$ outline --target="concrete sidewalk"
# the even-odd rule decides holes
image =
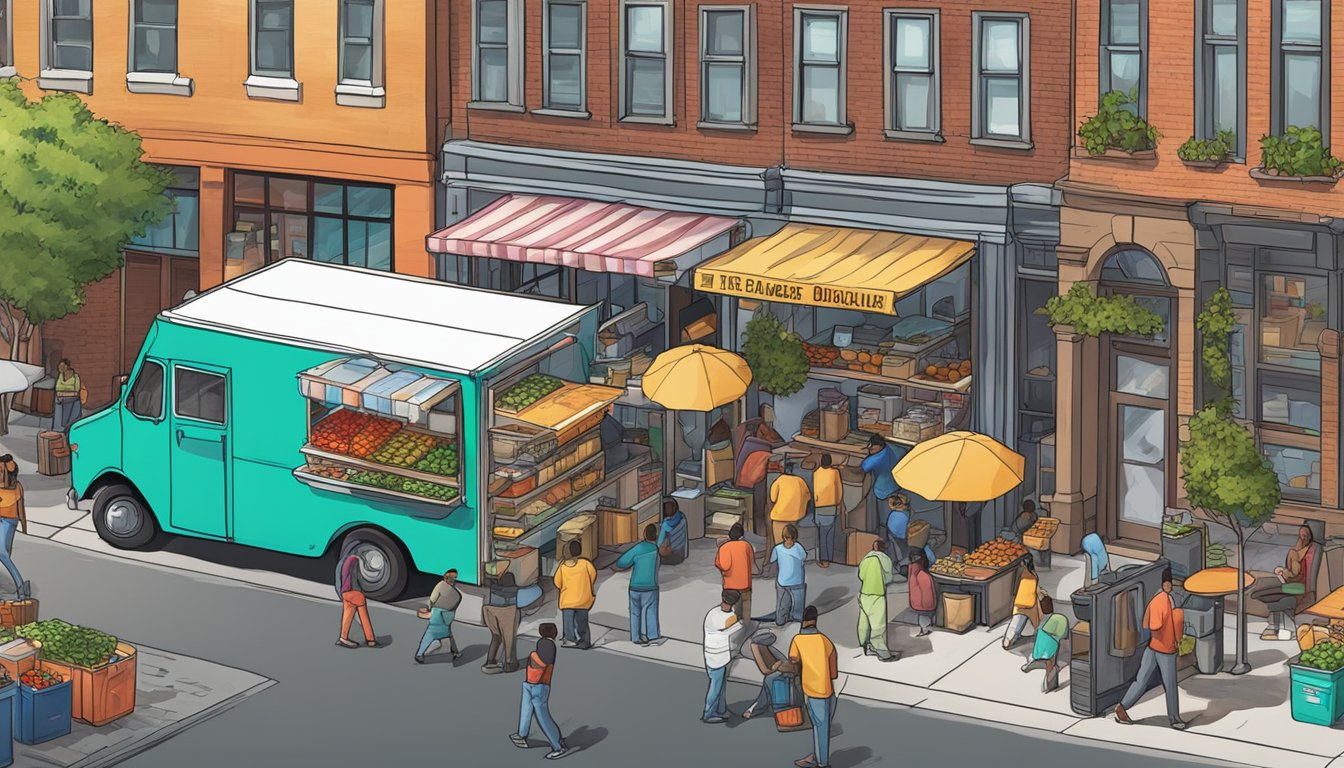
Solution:
[[[854,569],[840,564],[825,570],[808,563],[808,601],[822,609],[821,627],[839,648],[841,676],[838,684],[843,695],[996,723],[1003,727],[1037,729],[1073,737],[1148,748],[1248,765],[1305,768],[1344,768],[1344,730],[1297,723],[1290,715],[1287,660],[1297,654],[1297,644],[1259,640],[1264,620],[1248,620],[1249,658],[1254,670],[1246,677],[1195,675],[1181,684],[1182,712],[1191,725],[1184,733],[1167,728],[1160,689],[1150,693],[1130,712],[1141,725],[1123,726],[1108,718],[1082,718],[1070,711],[1067,666],[1061,675],[1061,689],[1049,694],[1041,693],[1042,669],[1024,675],[1019,669],[1031,645],[1029,640],[1008,651],[1001,647],[1004,625],[958,635],[941,631],[917,639],[904,584],[892,585],[889,603],[889,645],[902,659],[888,664],[863,655],[856,642],[858,580]],[[270,557],[255,549],[232,565],[173,551],[126,552],[109,547],[95,534],[85,502],[77,512],[65,508],[66,478],[45,478],[35,474],[36,421],[20,416],[0,443],[19,461],[27,494],[30,534],[129,560],[232,579],[264,588],[332,600],[328,567],[315,560],[311,579],[253,567],[253,561]],[[643,648],[630,642],[627,613],[628,574],[604,571],[599,574],[598,600],[591,614],[596,647],[657,663],[702,668],[701,633],[704,614],[716,604],[720,585],[711,540],[694,541],[691,556],[683,565],[663,569],[660,614],[663,644]],[[1056,599],[1057,609],[1069,614],[1068,596],[1082,584],[1082,559],[1055,555],[1052,568],[1040,570],[1042,584]],[[758,617],[774,611],[774,584],[768,577],[756,582],[753,611]],[[541,621],[559,621],[551,593],[546,602],[523,620],[522,633],[533,634]],[[468,589],[458,620],[479,624],[480,591]],[[735,660],[730,677],[742,682],[760,682],[753,663]],[[786,649],[798,625],[778,631],[780,646]],[[1229,629],[1225,644],[1230,657],[1235,647],[1235,634]],[[23,544],[16,544],[16,559],[22,569]],[[420,600],[408,600],[399,605],[408,610]]]

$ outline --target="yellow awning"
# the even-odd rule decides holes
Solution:
[[[895,300],[946,274],[970,260],[976,246],[970,242],[894,232],[791,224],[772,235],[751,239],[695,269],[697,290],[760,300],[847,309],[895,315]]]

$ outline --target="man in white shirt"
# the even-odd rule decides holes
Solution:
[[[720,605],[709,611],[704,620],[704,653],[709,685],[702,722],[709,724],[719,724],[727,722],[728,709],[725,697],[726,673],[732,657],[732,649],[736,646],[734,638],[744,627],[734,612],[735,608],[741,597],[739,592],[732,590],[723,590]]]

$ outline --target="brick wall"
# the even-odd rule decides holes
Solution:
[[[784,164],[794,168],[994,183],[1030,181],[1053,184],[1068,168],[1070,54],[1066,44],[1071,24],[1071,3],[1055,0],[989,8],[975,2],[906,1],[899,8],[941,8],[940,25],[942,126],[945,144],[889,140],[884,135],[883,9],[892,3],[862,0],[849,3],[846,109],[855,132],[847,136],[802,135],[792,132],[793,4],[755,3],[758,128],[750,132],[696,128],[700,116],[699,9],[714,4],[741,4],[740,0],[677,1],[674,7],[674,126],[624,124],[618,120],[619,0],[590,0],[587,4],[587,106],[591,118],[577,119],[467,108],[472,86],[472,20],[470,0],[453,2],[453,137],[490,142],[756,166]],[[971,12],[980,10],[1031,11],[1031,114],[1033,150],[993,149],[971,145]],[[524,104],[528,111],[541,108],[541,24],[544,0],[525,0],[526,45]]]
[[[42,328],[42,361],[53,373],[61,356],[68,358],[79,373],[88,393],[88,407],[104,404],[113,398],[113,379],[119,374],[120,336],[120,272],[115,273],[86,288],[86,304],[79,312],[44,324]]]

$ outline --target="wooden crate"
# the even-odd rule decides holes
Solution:
[[[94,668],[71,665],[44,659],[42,665],[62,675],[72,682],[72,718],[98,727],[131,713],[135,707],[137,668],[136,648],[126,643],[118,642],[115,653],[118,657],[116,661]]]
[[[597,524],[599,545],[603,547],[620,546],[635,543],[639,538],[635,511],[630,509],[604,508],[596,509],[598,520]]]
[[[21,600],[0,602],[0,626],[11,628],[25,624],[32,623],[38,621],[39,605],[38,600],[34,598],[28,598]]]

